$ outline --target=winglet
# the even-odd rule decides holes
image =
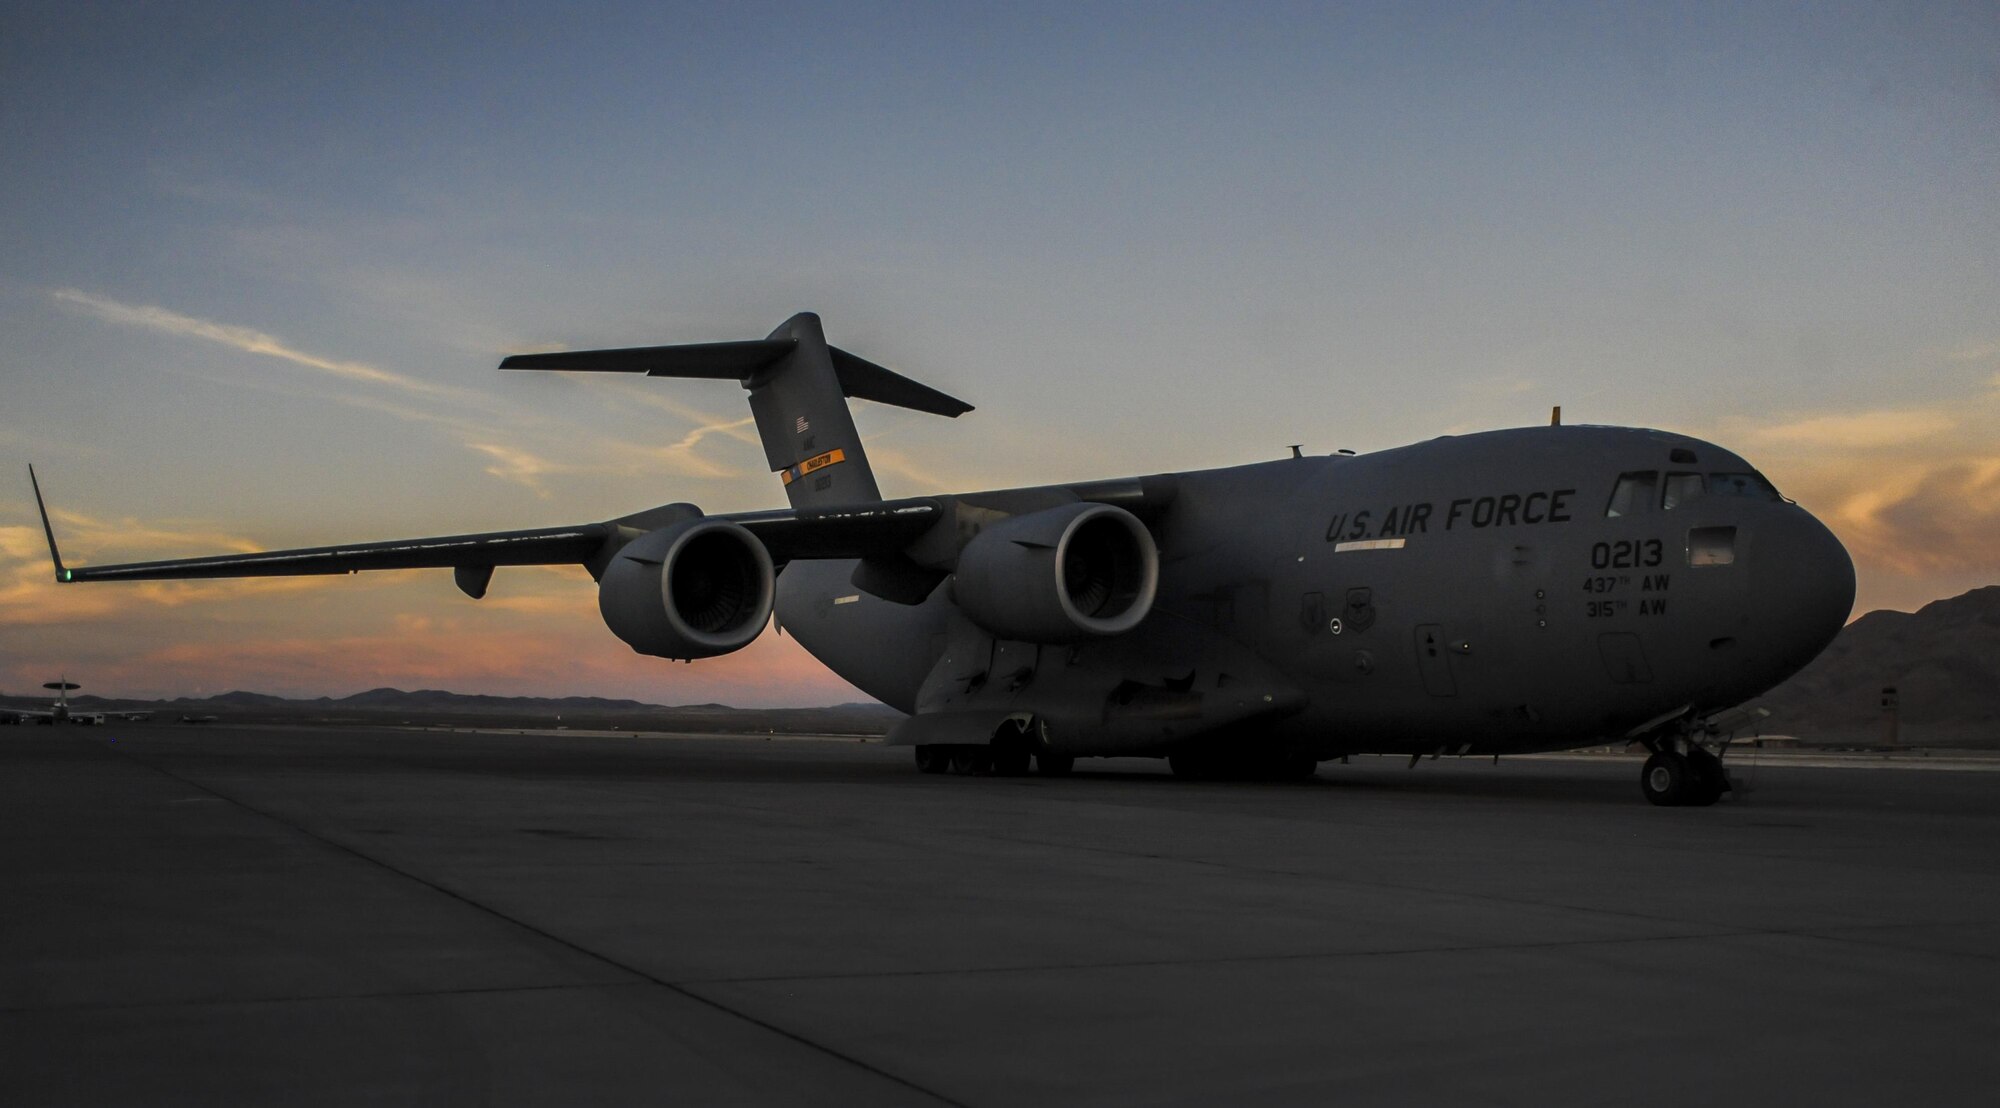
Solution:
[[[67,583],[71,581],[71,574],[63,565],[53,533],[48,514],[33,467],[30,464],[29,468],[32,485],[58,583]]]

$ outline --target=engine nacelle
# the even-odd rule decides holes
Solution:
[[[599,611],[610,630],[639,653],[683,660],[716,656],[738,650],[756,638],[771,617],[775,590],[774,566],[762,542],[741,526],[721,519],[690,519],[653,531],[625,545],[612,559],[599,580]]]
[[[1138,625],[1150,611],[1158,585],[1158,550],[1144,525],[1128,511],[1107,504],[1077,503],[1008,518],[983,529],[960,553],[953,582],[953,599],[969,618],[996,637],[1027,642],[1055,643],[1123,633]]]

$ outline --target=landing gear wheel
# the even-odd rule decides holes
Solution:
[[[1036,769],[1041,776],[1069,776],[1074,768],[1075,758],[1071,756],[1044,752],[1035,755]]]
[[[916,765],[921,772],[928,774],[942,774],[950,769],[950,760],[949,748],[941,745],[927,744],[914,747]]]
[[[1696,786],[1693,772],[1686,758],[1672,752],[1658,752],[1649,757],[1642,769],[1641,778],[1642,789],[1648,801],[1658,806],[1678,806],[1690,803],[1690,793]]]
[[[978,775],[986,773],[992,766],[991,749],[985,746],[968,744],[950,746],[950,768],[952,773],[958,775]]]

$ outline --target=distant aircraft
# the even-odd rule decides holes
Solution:
[[[6,723],[19,723],[101,725],[109,719],[132,720],[149,719],[152,713],[148,711],[114,712],[98,711],[84,712],[73,709],[67,700],[68,693],[80,689],[80,685],[68,682],[66,678],[55,682],[47,682],[42,687],[56,692],[57,696],[50,710],[44,711],[29,709],[0,708],[0,715]]]
[[[770,468],[781,475],[790,508],[711,516],[680,502],[595,524],[67,569],[41,509],[58,582],[344,573],[367,569],[450,567],[461,590],[479,599],[499,565],[583,564],[597,581],[600,612],[611,631],[639,653],[680,660],[718,656],[750,644],[771,618],[837,674],[907,714],[886,741],[911,747],[924,772],[1064,774],[1083,756],[1164,756],[1179,775],[1298,777],[1349,753],[1496,755],[1635,741],[1651,750],[1640,781],[1654,804],[1711,804],[1730,787],[1721,756],[1742,713],[1723,714],[1796,672],[1832,640],[1853,606],[1854,566],[1837,538],[1736,454],[1708,442],[1652,429],[1554,425],[1445,437],[1360,456],[1300,457],[1228,468],[885,501],[843,398],[854,397],[955,418],[972,406],[826,343],[818,317],[805,313],[758,341],[509,356],[501,369],[614,372],[735,380],[745,386]]]

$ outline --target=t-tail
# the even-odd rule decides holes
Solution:
[[[749,392],[749,401],[770,469],[781,475],[792,508],[822,508],[878,502],[882,497],[846,402],[848,396],[954,418],[973,409],[969,404],[827,344],[818,315],[800,312],[762,340],[511,356],[500,363],[503,369],[633,372],[656,376],[738,380]]]

